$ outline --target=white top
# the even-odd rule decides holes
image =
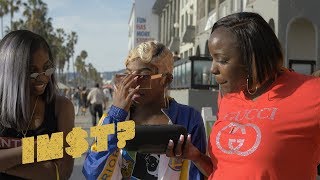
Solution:
[[[92,89],[89,93],[87,97],[87,100],[89,100],[90,104],[104,104],[104,103],[106,100],[106,98],[104,94],[101,89],[95,87],[95,88]]]

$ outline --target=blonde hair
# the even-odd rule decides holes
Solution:
[[[316,77],[320,77],[320,70],[318,70],[314,72],[313,73],[312,75]]]
[[[173,72],[173,63],[174,61],[172,53],[165,45],[156,41],[148,41],[138,45],[138,46],[130,51],[125,61],[125,65],[126,67],[129,63],[137,60],[147,64],[150,63],[158,68],[158,73],[168,73],[172,74]]]

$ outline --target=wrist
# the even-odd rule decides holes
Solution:
[[[128,112],[125,110],[114,105],[112,105],[109,110],[108,115],[109,116],[113,117],[116,121],[121,121],[125,120],[128,115]],[[114,123],[113,121],[112,123]]]
[[[192,161],[196,163],[197,162],[201,159],[202,155],[203,154],[199,151],[195,151],[197,152],[193,153],[193,156],[189,159]]]

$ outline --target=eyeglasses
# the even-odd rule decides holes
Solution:
[[[163,77],[164,74],[145,75],[139,74],[135,74],[138,78],[136,83],[133,84],[133,87],[140,85],[139,89],[152,89],[151,86],[151,80],[152,80]],[[123,78],[127,76],[129,74],[116,74],[113,80],[113,83],[116,85],[120,83],[123,79]]]
[[[29,76],[33,79],[37,79],[39,75],[44,74],[48,77],[52,75],[55,71],[56,68],[52,67],[54,68],[50,68],[44,71],[45,72],[37,73],[33,73]]]

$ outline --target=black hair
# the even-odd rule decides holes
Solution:
[[[212,28],[211,34],[217,29],[222,27],[226,29],[232,33],[236,38],[237,45],[240,51],[241,62],[247,67],[247,71],[250,84],[252,84],[252,87],[256,86],[272,78],[275,78],[280,71],[283,64],[283,56],[281,47],[280,43],[272,29],[269,25],[259,14],[250,12],[241,12],[239,13],[232,14],[222,18],[217,21]]]
[[[12,31],[3,38],[0,43],[0,101],[1,99],[0,108],[0,127],[3,127],[19,129],[24,129],[30,117],[30,69],[32,61],[32,56],[37,50],[42,49],[47,51],[51,62],[55,64],[49,45],[44,38],[39,35],[27,30],[19,30],[15,31]],[[54,75],[51,75],[51,79],[47,85],[42,97],[44,98],[46,103],[53,101],[57,92],[57,87]]]

